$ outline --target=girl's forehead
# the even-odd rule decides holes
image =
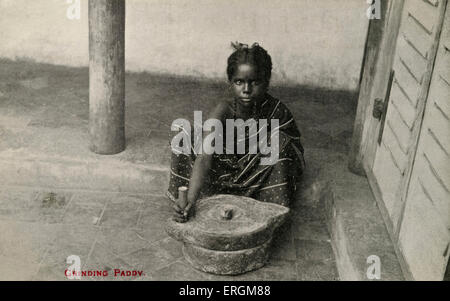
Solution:
[[[244,63],[238,65],[236,71],[234,75],[237,76],[257,76],[257,69],[255,65],[246,63]]]
[[[243,64],[239,64],[238,67],[238,71],[241,72],[249,72],[256,71],[256,66],[252,65],[253,64],[244,63]]]

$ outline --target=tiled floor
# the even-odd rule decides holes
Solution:
[[[67,256],[79,255],[83,270],[143,270],[145,275],[138,277],[106,277],[107,280],[336,280],[338,276],[327,229],[323,204],[320,200],[321,185],[318,181],[318,175],[325,170],[335,171],[333,164],[344,159],[349,147],[355,109],[353,93],[319,90],[306,87],[273,87],[271,92],[290,108],[302,133],[306,152],[307,169],[290,221],[277,234],[270,262],[262,269],[235,277],[220,277],[193,270],[183,257],[180,244],[168,237],[164,230],[164,222],[171,214],[163,194],[165,187],[157,187],[158,194],[140,195],[100,192],[95,192],[97,183],[86,183],[93,190],[49,190],[36,185],[32,188],[0,186],[0,280],[66,280],[64,270],[68,267]],[[5,162],[12,156],[45,156],[45,160],[59,159],[82,160],[95,157],[88,149],[88,73],[86,68],[73,68],[0,60],[0,154]],[[145,74],[127,74],[126,112],[127,150],[113,159],[125,163],[169,165],[168,141],[170,124],[176,117],[192,118],[192,109],[207,111],[217,102],[227,96],[226,84],[183,78]],[[40,184],[54,175],[41,174]],[[103,276],[84,279],[104,280]],[[26,164],[33,164],[34,157]],[[79,177],[79,183],[87,180]]]
[[[83,280],[276,280],[334,280],[338,278],[334,262],[334,258],[321,209],[300,206],[301,214],[293,213],[292,220],[278,231],[272,252],[272,257],[267,266],[257,271],[234,277],[215,276],[196,271],[184,260],[180,243],[167,236],[164,229],[164,225],[171,212],[167,202],[163,196],[129,195],[116,193],[102,194],[72,191],[38,191],[21,188],[3,187],[0,193],[0,262],[3,280],[19,279],[24,280],[66,280],[64,272],[69,266],[66,259],[72,254],[80,257],[82,270],[109,270],[109,277],[87,277]],[[114,277],[113,273],[114,269],[144,271],[142,277]]]

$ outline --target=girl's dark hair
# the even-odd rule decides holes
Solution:
[[[257,70],[258,78],[268,83],[270,82],[272,69],[272,61],[271,57],[265,49],[255,43],[249,48],[248,45],[236,42],[237,43],[232,43],[232,46],[235,50],[228,59],[227,74],[230,82],[237,69],[240,64],[251,64],[256,66]]]

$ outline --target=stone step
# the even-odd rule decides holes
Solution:
[[[58,189],[73,189],[103,191],[114,192],[125,192],[151,194],[164,194],[168,186],[169,176],[169,169],[167,165],[148,164],[125,162],[106,156],[95,159],[83,160],[79,160],[67,157],[60,157],[40,155],[36,156],[19,156],[0,156],[0,182],[4,185],[12,185],[34,187],[44,187]]]
[[[323,190],[322,194],[325,204],[328,226],[340,279],[344,281],[366,281],[370,280],[397,281],[405,280],[402,270],[393,245],[384,223],[379,209],[373,196],[366,178],[360,177],[357,181],[353,181],[351,189],[338,181],[330,181]],[[379,260],[379,278],[373,278],[375,271],[368,268],[377,263],[372,260]],[[355,179],[358,176],[352,175]]]
[[[308,160],[306,173],[301,186],[300,200],[322,211],[330,236],[340,280],[349,281],[368,281],[367,272],[372,263],[373,255],[380,259],[380,280],[405,280],[394,248],[381,214],[366,177],[353,174],[348,169],[348,159],[346,155],[317,148],[307,148],[306,152]],[[322,235],[321,231],[315,231]]]

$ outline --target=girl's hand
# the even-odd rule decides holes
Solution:
[[[184,210],[180,208],[177,204],[173,203],[172,202],[172,207],[174,211],[173,218],[173,220],[179,223],[184,223],[187,221],[185,217],[184,216]]]
[[[183,216],[185,220],[186,221],[187,221],[191,218],[195,216],[195,205],[196,201],[194,200],[189,200],[188,204],[184,210],[183,212]]]

